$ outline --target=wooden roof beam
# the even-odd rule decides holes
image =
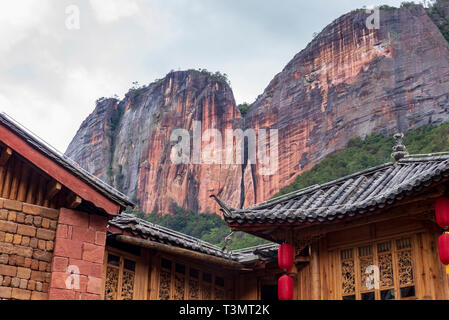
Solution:
[[[76,193],[71,193],[71,194],[68,199],[68,208],[72,209],[76,209],[82,202],[82,198],[75,194]]]
[[[227,260],[227,259],[210,255],[205,253],[198,252],[183,248],[181,248],[170,245],[160,243],[146,239],[138,238],[125,235],[116,235],[115,237],[118,241],[129,244],[145,248],[152,249],[159,251],[165,252],[177,256],[183,256],[188,258],[197,259],[214,264],[218,264],[222,267],[236,270],[251,271],[252,269],[245,268],[244,265],[236,261]]]

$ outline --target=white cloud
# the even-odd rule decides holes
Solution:
[[[50,7],[49,0],[24,0],[20,1],[4,1],[0,2],[0,54],[12,48],[16,44],[25,39],[29,32],[38,27],[42,24],[46,16],[49,12]]]
[[[23,29],[34,25],[42,20],[43,13],[48,12],[49,7],[49,1],[45,0],[20,0],[22,1],[0,2],[0,21],[3,23],[7,23],[15,27],[19,27]]]
[[[94,11],[95,15],[99,22],[104,23],[110,23],[118,20],[125,17],[130,17],[135,15],[139,13],[139,8],[138,4],[134,1],[130,0],[90,0],[90,4]]]

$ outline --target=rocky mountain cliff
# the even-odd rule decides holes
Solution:
[[[84,121],[69,147],[66,154],[103,180],[108,181],[138,201],[143,211],[169,212],[176,203],[187,209],[204,212],[216,211],[216,204],[208,198],[210,194],[216,194],[236,207],[244,207],[268,199],[282,187],[292,182],[296,175],[310,168],[330,154],[345,147],[349,139],[375,132],[387,134],[411,129],[425,124],[449,121],[449,44],[421,6],[412,6],[407,8],[380,10],[380,29],[368,29],[365,22],[369,15],[363,10],[357,10],[340,17],[325,28],[305,49],[298,53],[274,79],[252,105],[243,119],[236,107],[231,89],[224,79],[199,71],[170,72],[165,78],[145,87],[131,90],[122,101],[107,99],[99,101],[93,113]],[[272,175],[260,175],[261,164],[173,164],[170,159],[173,145],[169,138],[173,129],[182,128],[192,132],[194,121],[202,121],[202,131],[213,128],[218,129],[225,136],[224,129],[278,129],[278,170]],[[202,148],[209,144],[203,141]]]
[[[66,154],[88,170],[103,180],[107,181],[139,202],[140,208],[146,212],[172,212],[174,204],[196,211],[210,212],[214,210],[209,199],[210,193],[221,191],[225,187],[231,191],[230,198],[239,198],[239,189],[241,170],[235,165],[173,164],[170,157],[174,143],[169,141],[173,129],[180,128],[193,132],[194,121],[201,122],[203,130],[214,128],[221,131],[233,127],[234,122],[238,122],[240,115],[237,109],[231,89],[224,79],[207,73],[192,70],[169,73],[165,78],[146,87],[130,90],[123,100],[105,99],[98,102],[94,111],[84,122],[68,148]],[[208,144],[203,142],[203,148]]]
[[[354,11],[339,18],[326,27],[304,50],[297,54],[271,82],[264,92],[256,101],[245,118],[245,126],[279,127],[281,165],[277,175],[266,177],[255,176],[249,182],[253,187],[245,189],[245,206],[269,198],[274,191],[290,183],[298,173],[309,169],[328,155],[345,147],[348,140],[356,136],[363,137],[372,132],[387,134],[418,127],[424,124],[437,123],[449,120],[449,58],[448,43],[421,6],[407,8],[380,10],[380,28],[369,30],[365,24],[368,14],[363,10]]]

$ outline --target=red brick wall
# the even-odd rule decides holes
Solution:
[[[101,293],[103,262],[105,250],[106,234],[106,230],[108,218],[102,216],[89,214],[82,212],[62,208],[60,212],[56,234],[54,253],[52,264],[52,273],[49,294],[49,299],[54,300],[74,300],[101,299]],[[67,288],[66,282],[69,277],[79,279],[79,287]],[[72,276],[66,271],[69,266],[80,272]]]
[[[6,199],[0,199],[0,299],[18,299],[23,300],[36,299],[40,300],[47,299],[51,274],[51,263],[53,255],[55,236],[59,211],[54,209],[46,208]]]

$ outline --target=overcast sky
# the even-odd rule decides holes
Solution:
[[[354,9],[372,5],[387,4],[397,6],[403,1],[385,0],[325,0],[153,0],[86,0],[82,1],[48,0],[17,0],[0,2],[0,110],[10,115],[61,151],[65,150],[81,123],[94,110],[96,98],[117,94],[121,99],[135,80],[144,85],[163,77],[171,70],[198,68],[224,72],[229,76],[237,103],[252,102],[294,55],[305,47],[313,35],[339,16]],[[70,5],[75,5],[79,9],[80,29],[70,29],[65,25],[74,26],[72,18],[75,11]]]

